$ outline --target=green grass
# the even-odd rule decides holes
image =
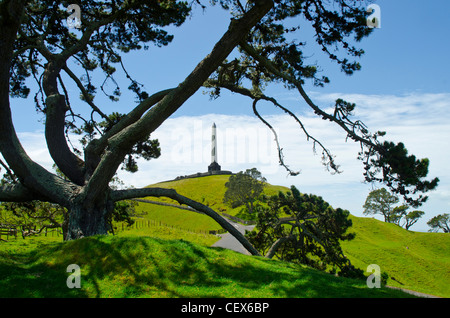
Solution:
[[[151,187],[174,188],[178,193],[189,197],[194,200],[207,205],[218,212],[224,212],[231,215],[236,215],[241,209],[240,207],[234,209],[223,203],[223,199],[226,189],[225,184],[228,180],[230,176],[228,175],[216,175],[212,176],[208,176],[196,178],[190,178],[178,180],[159,183],[148,186]],[[264,190],[265,195],[272,195],[276,194],[280,191],[285,191],[290,190],[285,187],[267,184]],[[177,203],[170,199],[162,198],[148,198],[148,199],[171,203]]]
[[[217,236],[195,233],[180,229],[156,225],[118,232],[116,236],[88,238],[72,242],[61,242],[62,237],[30,237],[24,240],[20,238],[0,243],[0,297],[409,297],[403,293],[384,288],[370,290],[363,281],[339,278],[308,268],[279,261],[247,256],[223,249],[208,247],[218,240]],[[389,275],[388,285],[450,298],[450,235],[442,233],[423,233],[407,231],[397,226],[372,219],[352,216],[353,224],[351,231],[356,233],[355,240],[343,243],[344,252],[356,267],[366,270],[368,264],[376,264]],[[224,205],[222,200],[228,176],[211,176],[163,183],[154,186],[173,187],[180,193],[211,206],[217,211],[235,214],[239,212]],[[186,229],[210,230],[219,228],[217,224],[205,216],[188,211],[148,204],[140,204],[139,208],[148,212],[146,217]],[[82,289],[70,289],[66,287],[67,266],[73,263],[80,265],[82,277]],[[274,194],[288,188],[268,185],[266,194]]]
[[[137,237],[142,236],[147,236],[156,238],[167,239],[177,239],[189,241],[194,243],[203,245],[207,246],[211,246],[221,238],[211,234],[207,234],[192,232],[186,230],[164,226],[155,225],[151,224],[149,227],[145,226],[137,228],[137,229],[133,227],[129,228],[125,228],[125,231],[119,231],[116,235],[121,237],[126,236],[128,237],[133,236]]]
[[[353,280],[340,278],[308,268],[278,261],[243,255],[229,250],[208,247],[183,240],[166,240],[141,236],[98,236],[67,242],[59,242],[49,241],[44,244],[35,240],[27,240],[28,248],[5,251],[1,250],[0,271],[0,297],[230,297],[406,297],[410,296],[388,288],[372,289],[367,288],[364,281]],[[69,289],[66,285],[66,279],[70,273],[66,273],[66,269],[69,264],[78,264],[81,269],[81,289]]]
[[[387,223],[374,219],[351,216],[353,223],[351,231],[356,233],[356,239],[342,243],[344,252],[354,265],[365,270],[369,264],[378,264],[382,272],[389,274],[388,285],[443,297],[450,297],[450,235],[445,233],[429,233],[408,231],[392,223]]]

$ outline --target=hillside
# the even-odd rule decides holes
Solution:
[[[450,297],[450,235],[443,233],[429,233],[408,231],[394,224],[384,222],[370,218],[363,218],[351,216],[353,222],[352,231],[356,233],[356,238],[351,241],[342,243],[344,252],[354,265],[365,270],[369,264],[376,264],[380,266],[381,271],[385,271],[389,276],[388,285],[443,297]]]
[[[229,175],[217,175],[211,176],[184,179],[159,183],[148,186],[152,187],[173,188],[179,193],[204,204],[219,212],[223,212],[232,215],[238,214],[241,208],[232,209],[222,202],[225,191],[226,191],[225,184],[228,181]],[[207,216],[186,211],[171,207],[160,206],[151,204],[139,203],[137,210],[140,212],[145,211],[147,214],[143,217],[153,220],[191,230],[218,230],[222,227]],[[276,186],[268,184],[264,191],[268,195],[277,194],[280,190],[287,191],[287,187]],[[151,198],[150,196],[149,200],[178,204],[169,198]]]
[[[365,271],[369,264],[378,264],[381,270],[389,274],[388,285],[417,291],[443,297],[450,297],[450,235],[442,233],[425,233],[408,231],[396,225],[383,222],[370,218],[351,216],[353,223],[351,231],[357,234],[353,241],[343,243],[343,250],[353,264]],[[179,180],[155,184],[150,186],[173,188],[180,193],[210,206],[217,211],[234,215],[238,213],[239,209],[231,209],[222,203],[222,199],[225,192],[225,184],[230,176],[209,176],[205,177]],[[141,204],[139,208],[148,211],[147,217],[151,219],[165,220],[181,226],[190,226],[195,223],[199,228],[216,229],[220,227],[208,217],[178,209],[145,204]],[[274,194],[281,190],[286,192],[288,188],[268,184],[265,190],[266,194]]]
[[[104,298],[125,297],[223,297],[231,298],[316,297],[411,297],[402,292],[385,288],[377,289],[366,288],[365,281],[340,278],[308,268],[278,261],[243,255],[229,250],[208,247],[182,240],[168,240],[139,236],[96,236],[68,242],[44,242],[34,238],[24,241],[17,240],[10,243],[8,252],[4,249],[5,245],[0,247],[0,297],[100,297]],[[68,264],[78,264],[81,270],[81,288],[67,288],[66,281],[69,274],[66,271]]]
[[[62,242],[60,237],[46,236],[12,239],[0,245],[0,297],[220,297],[265,298],[366,297],[412,297],[402,292],[386,288],[368,289],[364,280],[354,280],[336,277],[310,268],[280,261],[244,255],[226,249],[209,247],[217,240],[217,235],[199,234],[174,227],[154,224],[149,227],[144,226],[118,231],[117,235],[92,237],[70,242]],[[450,236],[446,234],[409,232],[394,225],[367,218],[352,217],[353,223],[352,231],[356,233],[356,239],[343,244],[344,252],[355,265],[365,270],[369,264],[378,264],[390,277],[388,281],[390,285],[444,297],[450,297],[449,285],[450,271]],[[238,212],[229,209],[221,203],[226,179],[222,175],[202,178],[181,180],[154,185],[174,188],[182,194],[207,202],[219,211]],[[188,224],[204,230],[217,226],[204,215],[174,208],[142,203],[138,206],[141,211],[148,211],[147,219],[158,217],[166,223],[177,223],[182,227]],[[81,269],[81,289],[69,289],[66,285],[68,264],[78,264]],[[268,185],[266,193],[274,193],[287,188]]]

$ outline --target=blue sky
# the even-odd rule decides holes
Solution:
[[[447,170],[448,145],[450,131],[447,119],[450,108],[450,63],[448,59],[450,44],[448,17],[450,13],[450,1],[444,0],[421,1],[417,0],[381,0],[374,2],[380,5],[382,28],[376,30],[359,44],[367,52],[360,60],[363,69],[350,77],[342,73],[337,65],[328,61],[314,43],[307,25],[302,29],[297,38],[309,44],[305,53],[312,63],[317,62],[331,81],[325,88],[317,88],[308,83],[304,87],[316,103],[325,108],[331,106],[336,98],[340,97],[357,104],[356,115],[368,124],[370,130],[384,130],[388,132],[387,139],[404,142],[409,150],[420,158],[427,157],[431,160],[430,177],[440,176],[441,184],[422,208],[427,214],[412,230],[427,231],[426,220],[437,214],[450,212],[450,174]],[[209,137],[212,121],[218,124],[219,156],[223,169],[237,171],[256,166],[272,184],[296,185],[301,191],[321,195],[333,205],[348,209],[355,215],[362,216],[362,205],[372,186],[362,183],[362,166],[356,159],[358,149],[357,145],[345,142],[345,135],[329,123],[316,119],[294,91],[288,91],[280,86],[269,87],[267,92],[301,116],[310,131],[329,147],[343,166],[344,174],[333,176],[323,170],[318,157],[313,155],[310,144],[291,120],[270,107],[262,108],[278,131],[287,162],[293,170],[303,171],[297,178],[286,178],[286,172],[278,166],[272,137],[263,124],[252,115],[251,104],[248,99],[224,92],[220,99],[211,102],[201,91],[197,93],[153,134],[160,139],[163,154],[160,159],[141,164],[139,172],[132,175],[119,171],[119,175],[130,185],[142,186],[181,175],[204,171],[209,163]],[[215,6],[204,13],[199,9],[181,28],[170,29],[175,36],[173,43],[163,48],[152,47],[147,51],[125,55],[124,62],[128,70],[150,93],[175,86],[186,77],[226,30],[229,20],[228,13]],[[42,125],[35,114],[32,93],[28,100],[12,99],[13,118],[23,144],[32,157],[47,167],[52,167],[42,139]],[[95,100],[106,111],[128,111],[135,105],[134,98],[127,92],[124,84],[121,101],[112,105],[100,97]],[[69,85],[69,92],[76,93],[76,88]],[[82,103],[75,103],[77,107],[83,108]]]

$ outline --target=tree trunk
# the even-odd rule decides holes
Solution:
[[[69,208],[67,230],[63,239],[67,241],[95,235],[106,235],[111,227],[110,220],[114,205],[111,200],[105,203],[100,205],[74,204],[70,209]]]

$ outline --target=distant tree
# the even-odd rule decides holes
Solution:
[[[355,269],[344,254],[340,245],[341,241],[354,239],[354,233],[347,233],[353,222],[348,218],[349,212],[340,208],[334,209],[320,197],[313,195],[301,194],[296,187],[292,186],[291,191],[286,194],[281,192],[277,195],[272,196],[267,200],[268,206],[258,206],[256,231],[249,232],[246,234],[250,241],[261,254],[268,258],[275,258],[287,261],[304,264],[322,270],[328,270],[342,276],[361,277],[362,271]]]
[[[441,214],[434,217],[427,222],[427,226],[428,225],[431,227],[430,232],[437,232],[442,229],[444,233],[450,233],[450,214],[446,213],[445,214]]]
[[[401,226],[400,223],[403,218],[407,215],[407,211],[409,208],[408,206],[403,204],[404,205],[397,206],[392,209],[392,214],[391,212],[390,219],[391,223],[397,224],[397,225]]]
[[[242,171],[230,176],[229,181],[225,184],[226,190],[224,197],[223,202],[232,206],[233,208],[241,205],[245,205],[249,213],[252,214],[254,210],[254,203],[261,194],[265,186],[266,179],[262,175],[255,167],[251,169],[247,169],[244,173]]]
[[[363,214],[368,215],[380,214],[384,216],[384,222],[393,222],[396,218],[394,214],[394,205],[398,203],[399,201],[398,197],[389,193],[385,188],[375,190],[371,191],[366,199],[365,203],[363,206],[364,209]]]
[[[425,213],[425,212],[417,210],[409,212],[405,215],[404,220],[405,221],[403,225],[405,228],[407,230],[419,220]]]

